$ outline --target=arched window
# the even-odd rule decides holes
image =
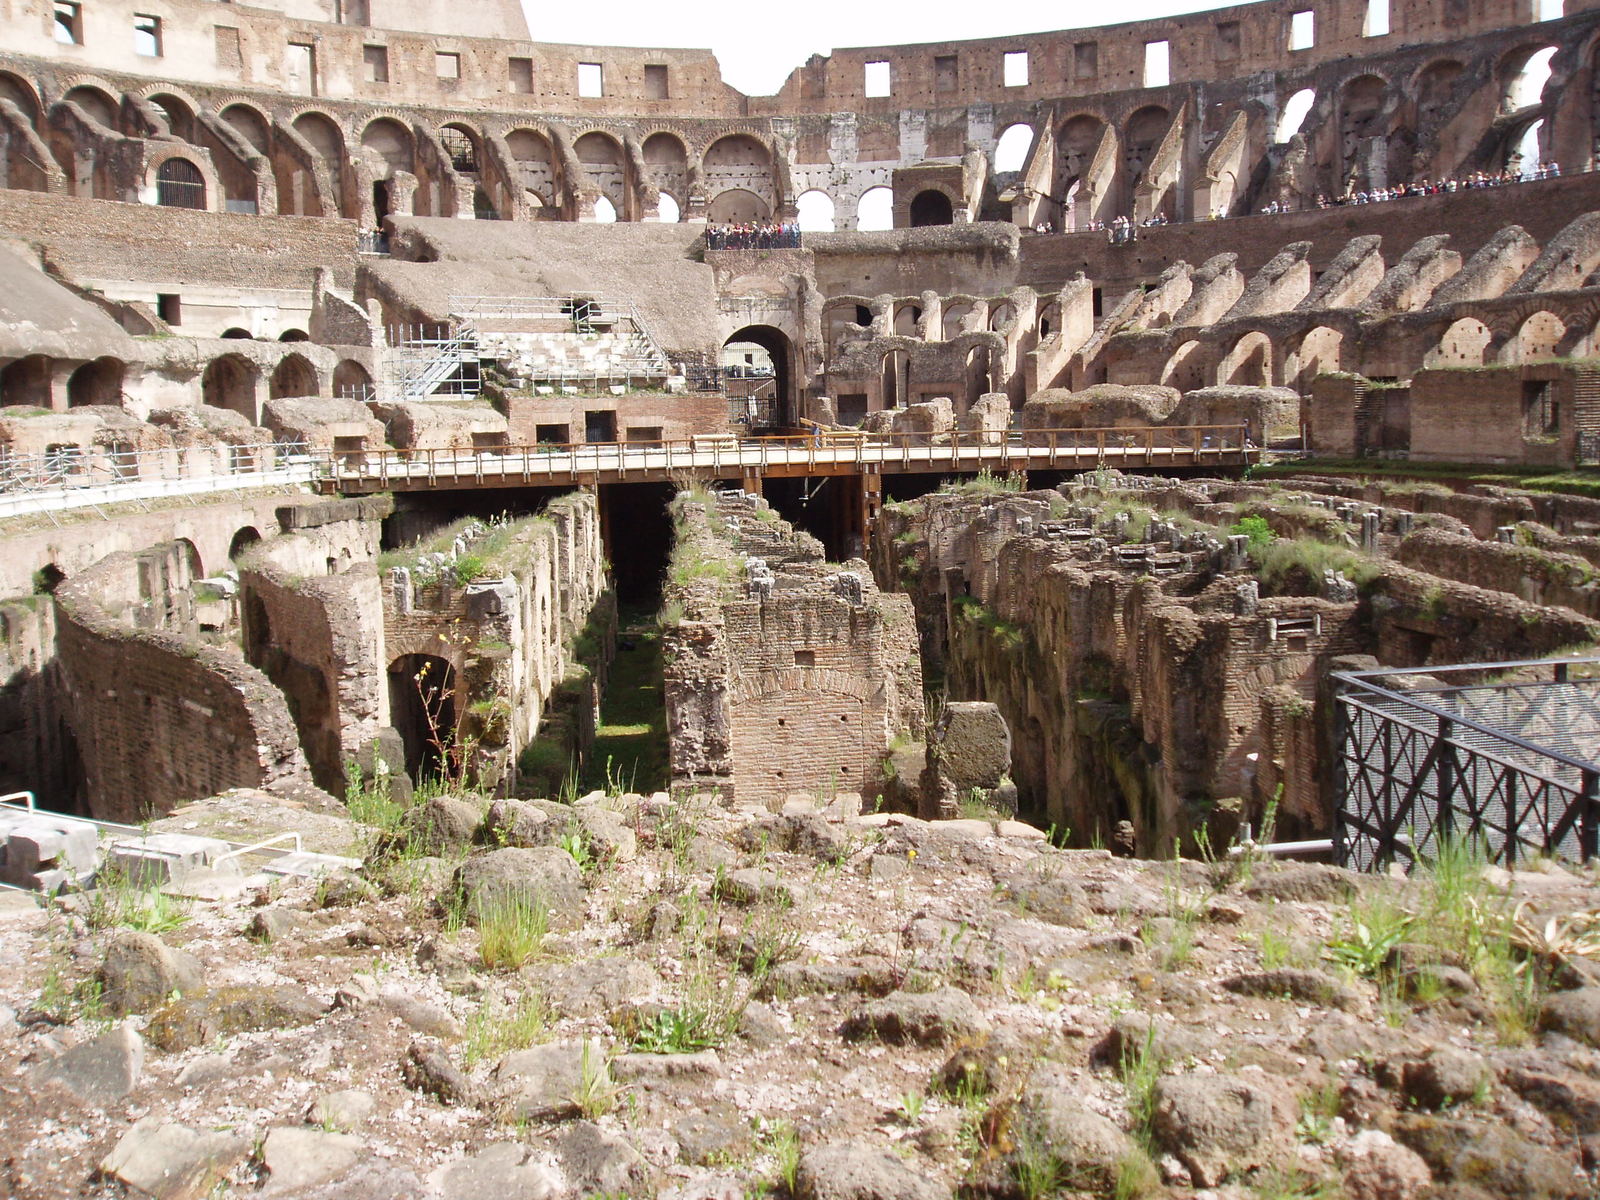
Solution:
[[[1274,141],[1280,144],[1286,143],[1299,131],[1315,100],[1315,92],[1309,89],[1302,89],[1289,98],[1282,111]]]
[[[888,187],[875,187],[869,189],[861,196],[857,210],[857,229],[863,231],[879,231],[893,228],[893,193]]]
[[[833,232],[835,228],[834,202],[825,192],[814,189],[803,193],[797,198],[798,221],[802,232]]]
[[[172,158],[163,163],[158,170],[157,177],[158,204],[163,206],[202,210],[206,209],[206,192],[204,180],[198,168],[186,159]]]
[[[1034,133],[1031,126],[1019,123],[1011,126],[1003,132],[996,146],[993,162],[995,173],[1021,171],[1033,143]]]
[[[910,224],[914,227],[948,225],[953,223],[953,205],[948,195],[936,189],[928,189],[918,194],[911,203],[909,212]]]

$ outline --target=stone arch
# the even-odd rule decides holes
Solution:
[[[833,232],[835,228],[835,205],[831,195],[820,189],[808,189],[797,198],[798,223],[802,232]]]
[[[323,162],[331,168],[337,168],[344,158],[344,140],[342,131],[334,120],[320,111],[313,110],[299,113],[292,123],[292,127],[312,148]]]
[[[362,130],[359,141],[377,178],[391,177],[396,172],[414,172],[415,148],[413,132],[399,121],[389,117],[379,117],[369,122]]]
[[[1336,372],[1341,369],[1341,357],[1344,335],[1342,331],[1328,326],[1316,326],[1300,339],[1297,349],[1286,365],[1286,383],[1303,394],[1309,393],[1312,381],[1317,375]]]
[[[991,390],[991,347],[985,342],[978,342],[969,347],[964,358],[963,369],[963,386],[965,405],[963,412],[969,412],[985,392]]]
[[[707,207],[707,219],[714,224],[726,224],[767,220],[772,211],[764,198],[754,192],[741,188],[730,188],[717,194]]]
[[[891,188],[884,186],[877,186],[866,189],[861,195],[857,205],[857,230],[864,231],[887,230],[893,228],[893,194]]]
[[[179,547],[182,553],[184,565],[188,573],[188,579],[183,582],[184,586],[206,576],[200,551],[193,541],[187,538],[180,537],[173,540],[175,545]]]
[[[336,365],[333,376],[333,388],[335,397],[355,399],[368,399],[372,382],[371,375],[361,363],[346,358]]]
[[[261,534],[255,526],[244,526],[237,530],[230,540],[227,555],[230,562],[235,561],[250,547],[261,540]]]
[[[284,343],[302,342],[310,340],[307,331],[296,328],[290,328],[283,331],[279,336],[277,340]]]
[[[221,334],[221,338],[226,339],[251,340],[254,336],[246,330],[238,327],[230,327]]]
[[[171,157],[162,162],[156,170],[156,201],[159,206],[202,210],[208,209],[208,191],[205,178],[199,166],[187,158]]]
[[[1533,42],[1514,48],[1501,57],[1496,72],[1501,85],[1501,112],[1510,113],[1542,103],[1544,89],[1551,76],[1551,61],[1558,47],[1544,43]]]
[[[1080,113],[1067,118],[1058,128],[1056,138],[1056,165],[1054,195],[1064,198],[1087,175],[1093,163],[1093,159],[1104,137],[1105,122],[1096,115]]]
[[[292,353],[284,356],[273,370],[269,384],[269,397],[280,398],[314,396],[318,394],[316,371],[311,362],[302,355]]]
[[[42,110],[37,91],[29,81],[12,72],[0,71],[0,99],[9,100],[16,104],[30,124],[37,128]]]
[[[1273,139],[1276,144],[1285,144],[1300,131],[1317,97],[1314,89],[1306,88],[1295,92],[1283,106]]]
[[[947,300],[943,307],[942,318],[942,335],[945,341],[953,340],[962,333],[964,323],[977,307],[977,303],[969,298]]]
[[[1008,300],[1003,299],[992,303],[990,309],[987,326],[988,330],[992,332],[1005,332],[1005,327],[1015,323],[1017,314],[1014,305]]]
[[[449,660],[435,655],[415,653],[400,656],[389,662],[387,674],[392,726],[400,733],[405,749],[406,773],[415,781],[437,778],[447,772],[449,765],[446,756],[454,750],[454,738],[461,698],[457,693],[457,672]]]
[[[475,176],[481,174],[484,157],[481,135],[474,127],[462,121],[450,121],[439,128],[439,138],[452,167],[456,172]]]
[[[619,212],[624,205],[625,187],[625,160],[621,143],[609,133],[599,130],[592,130],[575,139],[572,150],[593,182]]]
[[[1462,61],[1452,58],[1431,60],[1414,75],[1411,91],[1416,99],[1419,123],[1437,123],[1449,109],[1455,86],[1465,69]]]
[[[1493,334],[1482,321],[1471,317],[1463,317],[1450,325],[1442,335],[1437,345],[1424,356],[1424,366],[1429,368],[1456,366],[1482,366]]]
[[[1362,146],[1368,139],[1381,136],[1380,118],[1387,98],[1388,83],[1378,75],[1368,73],[1353,77],[1344,83],[1339,91],[1340,190],[1347,188],[1364,189],[1371,183],[1370,176],[1363,166]]]
[[[657,197],[657,221],[661,223],[680,223],[682,219],[682,208],[676,197],[669,191],[658,188]]]
[[[1220,385],[1252,386],[1263,387],[1272,385],[1273,371],[1273,344],[1266,333],[1256,330],[1244,333],[1223,358],[1218,367],[1216,382]]]
[[[268,155],[271,143],[271,124],[264,114],[254,106],[240,102],[228,105],[219,114],[221,119],[228,124],[261,155]]]
[[[900,336],[917,337],[917,325],[922,315],[921,305],[915,300],[905,300],[894,305],[893,333]]]
[[[913,198],[909,207],[909,224],[913,227],[951,225],[954,220],[954,207],[950,197],[943,189],[929,188],[920,192]]]
[[[1197,389],[1206,385],[1206,352],[1200,341],[1191,339],[1180,344],[1167,360],[1161,374],[1160,383],[1184,392]]]
[[[1004,130],[996,142],[993,158],[993,168],[996,174],[1020,173],[1034,144],[1034,131],[1031,125],[1019,122],[1011,125]]]
[[[771,152],[765,142],[748,133],[726,134],[712,141],[702,156],[702,172],[706,194],[713,197],[731,190],[742,190],[761,197],[770,212],[776,198],[773,190]]]
[[[1135,111],[1126,122],[1123,143],[1123,161],[1127,183],[1130,187],[1142,179],[1160,142],[1171,122],[1170,110],[1160,105],[1147,105]]]
[[[70,407],[89,405],[121,406],[126,366],[121,360],[110,356],[103,356],[78,367],[68,379],[68,403]]]
[[[649,135],[644,141],[641,148],[644,161],[653,168],[664,167],[684,167],[687,163],[687,147],[682,138],[676,133],[667,131],[658,131]]]
[[[0,368],[0,406],[22,405],[47,409],[52,408],[51,385],[54,368],[54,360],[43,354],[34,354],[17,359]]]
[[[70,89],[63,100],[73,102],[95,121],[113,131],[120,131],[119,104],[109,92],[97,86],[81,84]]]
[[[795,356],[790,338],[781,330],[771,325],[762,324],[742,327],[724,339],[724,346],[739,342],[753,343],[766,350],[771,360],[777,392],[775,400],[778,424],[789,425],[794,418]]]
[[[147,102],[163,116],[171,133],[185,141],[193,143],[196,139],[194,118],[195,106],[183,98],[170,92],[157,92],[146,97]]]
[[[517,168],[520,183],[525,193],[537,198],[537,207],[553,207],[557,202],[555,155],[551,142],[543,132],[530,128],[516,128],[506,135],[506,145]]]
[[[1505,342],[1499,358],[1502,363],[1522,363],[1555,357],[1566,334],[1565,322],[1547,310],[1538,310],[1527,316],[1518,326],[1514,335]]]
[[[253,426],[260,425],[260,414],[257,407],[256,388],[259,372],[255,364],[238,354],[225,354],[213,360],[206,368],[202,376],[202,400],[205,405],[240,413]]]

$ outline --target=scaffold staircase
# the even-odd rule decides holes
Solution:
[[[391,350],[386,363],[385,397],[394,400],[424,400],[432,398],[443,390],[446,398],[478,395],[481,390],[480,360],[482,355],[478,330],[470,321],[453,318],[448,325],[421,325],[392,328],[389,335]]]

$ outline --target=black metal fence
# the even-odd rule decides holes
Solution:
[[[1441,838],[1471,839],[1482,846],[1490,859],[1509,866],[1536,853],[1587,861],[1600,850],[1600,658],[1571,659],[1336,673],[1338,731],[1337,780],[1340,802],[1335,815],[1334,847],[1340,865],[1364,870],[1429,857]]]

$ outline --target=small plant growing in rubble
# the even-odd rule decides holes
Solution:
[[[136,877],[113,866],[106,866],[97,873],[96,886],[91,894],[86,918],[91,927],[103,929],[120,926],[155,934],[168,932],[181,926],[189,920],[188,905],[156,888],[142,886]]]
[[[485,965],[490,968],[519,968],[539,953],[549,926],[548,908],[540,901],[521,892],[513,892],[507,895],[493,897],[476,906],[480,939],[480,952]]]

